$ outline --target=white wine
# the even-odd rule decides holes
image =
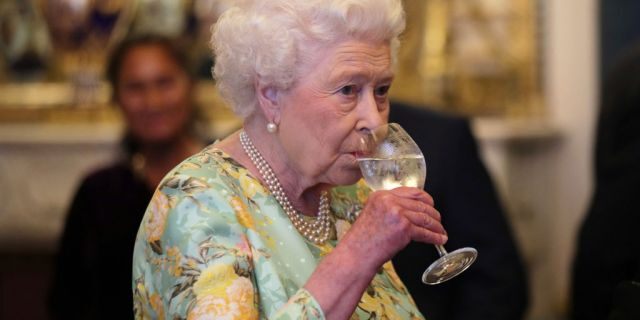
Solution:
[[[419,148],[407,133],[396,123],[391,123],[372,130],[361,139],[361,155],[367,155],[368,158],[357,158],[361,172],[369,187],[374,190],[387,190],[402,186],[423,188],[426,177],[426,165],[424,157]],[[456,276],[468,268],[475,260],[477,256],[477,250],[467,247],[448,253],[442,245],[436,245],[440,258],[431,264],[422,275],[422,282],[430,285],[444,282]]]
[[[358,160],[361,171],[365,180],[370,188],[374,190],[389,190],[401,186],[416,187],[421,188],[424,186],[426,174],[426,165],[423,155],[406,155],[388,159],[376,158],[359,158]]]

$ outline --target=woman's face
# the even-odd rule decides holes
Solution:
[[[122,63],[117,81],[117,91],[116,100],[122,109],[131,134],[142,144],[160,144],[168,142],[180,135],[186,128],[192,112],[191,95],[191,83],[189,77],[170,55],[159,45],[150,44],[137,46],[126,53]]]
[[[332,185],[344,185],[356,182],[361,176],[355,157],[359,139],[363,131],[379,126],[387,121],[389,109],[388,92],[393,76],[391,65],[390,49],[388,44],[347,40],[325,49],[316,51],[303,69],[303,75],[293,87],[279,96],[277,101],[282,105],[278,129],[279,137],[291,163],[302,176],[316,183],[326,183]]]

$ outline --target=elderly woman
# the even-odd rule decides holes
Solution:
[[[404,28],[404,15],[400,0],[243,0],[222,15],[215,28],[212,42],[216,59],[214,74],[221,92],[244,121],[243,129],[212,145],[178,165],[160,184],[142,222],[135,248],[133,270],[134,309],[137,318],[288,318],[328,319],[367,318],[423,318],[406,289],[388,261],[412,240],[442,245],[447,239],[431,197],[421,189],[402,187],[389,191],[372,192],[359,182],[361,174],[356,161],[359,140],[363,133],[386,122],[389,110],[388,91],[393,79],[392,69],[399,34]]]

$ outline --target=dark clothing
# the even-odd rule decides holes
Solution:
[[[434,199],[436,208],[441,212],[443,224],[448,233],[449,240],[445,247],[450,251],[463,247],[475,247],[479,253],[478,259],[467,271],[450,281],[433,286],[423,284],[420,279],[425,268],[439,257],[434,246],[414,242],[394,257],[393,262],[397,272],[411,293],[416,303],[427,319],[433,320],[470,319],[522,319],[527,305],[528,296],[526,275],[507,221],[500,206],[494,187],[477,151],[477,146],[466,120],[430,111],[392,103],[390,122],[398,122],[417,142],[424,154],[427,164],[426,190]]]
[[[640,221],[640,206],[637,199],[640,188],[640,48],[637,47],[616,63],[604,84],[597,132],[595,156],[595,190],[589,210],[579,232],[576,254],[573,266],[572,299],[571,320],[606,319],[612,312],[612,308],[618,308],[615,312],[615,319],[624,319],[625,307],[619,308],[634,290],[637,298],[639,287],[628,286],[635,276],[637,282],[640,275],[640,237],[636,234]],[[632,313],[628,313],[627,319],[635,319]]]
[[[143,215],[152,195],[145,183],[136,177],[128,165],[123,162],[91,174],[83,181],[74,198],[67,218],[57,257],[51,301],[53,319],[133,319],[132,290],[131,286],[133,245]]]
[[[640,309],[638,306],[638,302],[640,302],[640,269],[634,280],[626,280],[619,283],[614,292],[613,299],[613,303],[611,311],[609,314],[608,320],[635,320],[640,319]]]
[[[616,287],[625,281],[630,281],[639,268],[640,264],[640,243],[637,232],[637,228],[640,224],[640,212],[638,206],[637,199],[640,188],[640,172],[636,171],[625,178],[597,185],[591,207],[580,229],[576,254],[573,267],[572,298],[572,314],[571,319],[579,320],[598,319],[606,319],[614,304],[614,294]],[[630,184],[635,178],[635,186]]]

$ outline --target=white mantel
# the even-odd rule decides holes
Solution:
[[[68,206],[80,180],[91,171],[113,161],[117,155],[119,141],[122,131],[122,125],[116,121],[109,123],[74,123],[58,124],[46,123],[0,124],[0,234],[0,250],[11,251],[20,251],[29,250],[53,252],[57,242]],[[211,133],[211,137],[218,137],[231,130],[239,124],[235,119],[217,123]]]

